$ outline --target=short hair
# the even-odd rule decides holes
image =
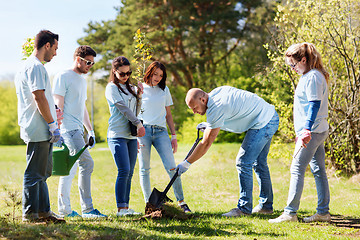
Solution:
[[[77,47],[74,53],[74,58],[76,58],[78,56],[84,58],[87,56],[91,55],[92,56],[96,57],[96,53],[91,47],[86,45],[82,45],[82,46]]]
[[[40,49],[48,42],[50,43],[50,46],[53,46],[56,39],[58,42],[59,36],[58,34],[55,34],[48,30],[42,30],[36,35],[35,39],[34,44],[35,49],[39,50]]]

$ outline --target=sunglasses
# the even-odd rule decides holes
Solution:
[[[132,71],[124,72],[120,72],[117,70],[116,70],[118,73],[120,77],[130,76],[132,73]]]
[[[87,66],[91,66],[95,64],[96,63],[85,59],[81,57],[78,57],[82,60],[85,61]]]

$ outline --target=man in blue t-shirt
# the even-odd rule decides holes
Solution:
[[[75,51],[73,64],[71,69],[66,70],[58,74],[54,79],[53,92],[55,101],[57,105],[64,113],[64,118],[60,129],[66,145],[73,155],[78,152],[85,146],[84,135],[84,125],[89,135],[94,138],[94,143],[89,148],[95,147],[95,134],[91,124],[88,112],[86,107],[87,91],[87,84],[86,80],[82,75],[88,73],[91,68],[94,64],[94,57],[96,57],[96,52],[89,46],[84,45],[78,47]],[[66,217],[81,217],[78,213],[71,209],[70,198],[71,184],[79,165],[79,173],[78,184],[81,203],[82,217],[90,218],[107,217],[93,207],[91,192],[91,175],[93,171],[94,162],[87,148],[72,167],[68,176],[62,176],[59,178],[58,199],[58,207],[60,215]]]
[[[22,206],[23,210],[23,222],[43,222],[64,223],[64,220],[56,217],[50,209],[49,194],[46,179],[51,176],[52,170],[52,148],[54,143],[60,140],[60,134],[57,123],[57,119],[55,105],[51,91],[50,80],[47,72],[43,64],[50,61],[56,54],[58,47],[58,35],[46,30],[42,30],[36,35],[34,43],[34,50],[31,56],[26,60],[21,68],[16,75],[15,80],[16,92],[18,100],[18,123],[20,127],[20,136],[27,145],[26,156],[27,165],[24,173]]]
[[[267,157],[270,147],[272,137],[278,128],[279,122],[279,118],[274,106],[268,103],[254,93],[228,86],[221,86],[208,93],[198,88],[189,89],[185,100],[187,105],[195,113],[202,115],[206,114],[207,120],[207,126],[202,140],[190,156],[178,165],[179,175],[187,171],[190,165],[202,157],[208,150],[216,138],[220,130],[223,130],[235,133],[247,132],[236,159],[236,167],[239,175],[240,197],[236,208],[222,215],[228,217],[235,217],[248,215],[255,213],[269,214],[273,212],[273,194],[271,180],[269,170],[267,163]],[[260,188],[260,195],[259,204],[252,210],[252,186],[253,182],[252,175],[252,169],[254,169]]]

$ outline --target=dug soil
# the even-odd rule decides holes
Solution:
[[[160,208],[156,208],[155,206],[148,202],[146,205],[145,210],[145,215],[140,218],[140,220],[143,219],[172,219],[185,220],[193,218],[193,215],[184,213],[181,209],[169,203],[167,203],[163,204]]]

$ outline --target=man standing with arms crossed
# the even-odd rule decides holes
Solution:
[[[42,62],[50,62],[55,55],[58,48],[58,35],[46,30],[42,30],[36,35],[34,44],[34,51],[24,64],[15,77],[16,92],[18,100],[18,123],[20,127],[20,136],[27,145],[27,150],[26,155],[27,165],[24,173],[23,190],[23,198],[22,203],[23,207],[23,222],[42,222],[65,223],[65,220],[56,217],[50,209],[49,194],[46,179],[51,176],[52,170],[52,153],[53,143],[60,141],[60,133],[57,124],[56,112],[55,105],[51,91],[50,80],[45,68]]]
[[[88,112],[85,104],[87,97],[87,83],[82,74],[86,74],[94,64],[94,57],[96,57],[96,53],[90,46],[80,46],[75,51],[72,69],[65,70],[57,75],[54,80],[53,92],[56,105],[64,112],[64,118],[61,127],[61,132],[65,143],[73,155],[85,146],[83,124],[89,135],[95,139],[95,134],[91,124]],[[71,184],[79,165],[79,172],[78,185],[80,194],[82,217],[89,218],[108,217],[102,214],[98,210],[93,208],[91,193],[91,175],[93,171],[94,162],[87,148],[81,155],[70,171],[70,175],[60,177],[59,181],[58,196],[58,207],[60,215],[66,217],[81,217],[78,213],[71,209],[70,198]],[[95,140],[94,143],[89,148],[95,147]]]

